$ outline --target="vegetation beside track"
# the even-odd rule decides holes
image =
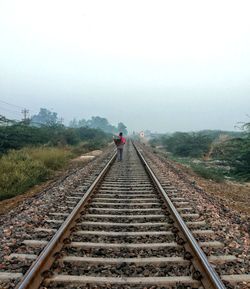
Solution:
[[[166,153],[168,157],[189,167],[196,173],[204,178],[213,180],[217,182],[221,182],[225,179],[229,179],[243,181],[250,181],[250,124],[244,124],[245,131],[239,132],[211,131],[202,131],[193,133],[177,132],[173,134],[166,134],[150,140],[150,144],[154,147],[160,147],[162,151]]]
[[[40,127],[36,127],[22,124],[17,124],[10,126],[0,126],[0,154],[3,154],[7,152],[12,149],[20,149],[24,147],[31,146],[37,146],[42,145],[54,147],[61,147],[69,145],[71,146],[75,146],[79,145],[84,142],[86,147],[96,149],[101,145],[106,143],[110,139],[110,135],[98,129],[92,129],[87,127],[73,128],[69,128],[62,125],[57,124],[50,126],[45,125]]]
[[[0,201],[23,193],[33,186],[51,178],[57,170],[65,168],[71,159],[84,153],[101,148],[107,145],[112,136],[97,129],[93,129],[85,127],[75,128],[67,128],[61,125],[46,126],[40,127],[33,127],[22,124],[17,124],[10,126],[0,126]]]
[[[29,188],[49,178],[53,173],[55,171],[65,166],[67,162],[71,155],[69,151],[61,148],[24,148],[17,151],[13,150],[4,155],[0,160],[0,200],[6,199],[15,196],[24,192]]]

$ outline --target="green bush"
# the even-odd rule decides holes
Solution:
[[[151,140],[151,145],[153,144],[155,147],[157,143],[161,145],[166,148],[166,150],[170,152],[174,155],[180,157],[201,157],[208,152],[210,146],[213,140],[211,136],[204,134],[200,132],[198,133],[193,133],[177,132],[171,135],[164,135],[159,138],[155,140]]]

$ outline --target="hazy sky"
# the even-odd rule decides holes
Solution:
[[[88,118],[94,115],[106,116],[113,125],[122,120],[131,130],[150,129],[154,131],[196,130],[212,128],[232,130],[237,122],[249,120],[246,115],[250,113],[250,1],[234,0],[161,1],[131,0],[123,1],[69,0],[0,0],[0,114],[15,118],[20,117],[20,108],[4,104],[2,101],[28,108],[34,114],[42,107],[54,110],[67,122],[74,117],[78,118]]]

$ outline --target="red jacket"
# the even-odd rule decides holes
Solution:
[[[120,144],[125,144],[126,143],[126,139],[124,137],[120,136],[119,135],[120,140]]]
[[[126,142],[126,139],[123,137],[121,136],[120,135],[118,140],[115,139],[114,141],[117,147],[119,146],[123,146]]]

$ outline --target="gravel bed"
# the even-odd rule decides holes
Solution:
[[[210,230],[212,229],[210,225],[206,223],[207,224],[205,224],[201,226],[197,226],[187,225],[187,227],[191,230],[199,229]]]
[[[70,263],[66,262],[62,264],[58,262],[53,265],[53,269],[59,274],[82,275],[88,276],[119,277],[147,277],[152,276],[156,277],[173,276],[178,276],[185,275],[183,276],[191,275],[190,268],[190,264],[185,266],[184,265],[180,266],[172,265],[168,264],[156,265],[155,264],[139,265],[132,263],[109,264],[98,264],[98,265],[83,263],[75,265],[74,263]]]
[[[72,237],[72,241],[79,242],[97,242],[118,243],[154,243],[169,242],[173,242],[175,239],[174,235],[154,236],[148,236],[150,235],[144,236],[121,236],[123,237],[117,236],[109,236],[89,235],[75,235]]]
[[[48,241],[54,234],[54,232],[44,232],[40,231],[38,232],[34,231],[36,232],[29,232],[29,234],[25,236],[23,236],[23,240],[30,240],[35,239],[33,240]]]
[[[148,285],[150,286],[142,285],[132,285],[134,286],[128,285],[121,285],[103,284],[104,285],[87,284],[78,285],[60,284],[54,285],[50,284],[52,285],[42,287],[39,289],[60,289],[64,288],[75,289],[192,289],[192,287],[188,286],[183,285],[185,284],[180,284],[176,286],[166,286]],[[200,289],[203,289],[203,287],[200,287]],[[243,288],[238,288],[241,289]]]
[[[121,199],[127,199],[125,200],[131,202],[135,199],[142,199],[142,201],[146,201],[148,197],[154,199],[151,201],[155,202],[160,201],[158,197],[157,199],[157,196],[148,196],[148,192],[147,194],[146,192],[144,197],[143,194],[140,193],[140,195],[136,193],[136,194],[134,197],[132,194],[128,195],[120,195],[109,193],[111,194],[106,195],[104,194],[100,195],[96,195],[96,198],[103,199],[112,199],[114,198],[118,200]],[[137,196],[138,195],[140,196]]]
[[[19,280],[12,280],[7,282],[1,281],[0,282],[0,288],[3,289],[9,289],[13,288],[17,285],[18,281]]]
[[[192,210],[187,209],[189,210],[183,209],[180,211],[178,212],[181,213],[179,212],[187,214],[190,213],[191,214],[196,213],[196,212],[195,208],[192,208]]]
[[[131,180],[132,185],[125,184],[120,183],[117,185],[112,185],[111,183],[107,183],[107,185],[105,185],[105,180],[102,186],[99,188],[101,189],[100,194],[116,194],[117,192],[118,191],[122,193],[127,195],[132,196],[135,194],[154,194],[155,190],[155,187],[152,185],[151,184],[149,179],[148,181],[145,181],[142,185],[139,181],[137,182],[132,183],[132,181]],[[101,191],[104,190],[106,191]]]
[[[128,226],[124,227],[114,226],[108,226],[90,225],[78,225],[77,228],[79,230],[87,230],[92,231],[96,230],[101,231],[105,231],[124,232],[131,232],[138,231],[136,232],[147,231],[165,231],[170,230],[170,228],[168,224],[164,225],[164,222],[162,225],[152,226]]]
[[[245,262],[244,260],[236,260],[238,261],[228,262],[224,264],[220,264],[216,266],[217,271],[218,273],[223,275],[224,274],[250,274],[250,272],[249,268],[250,262],[246,263]],[[247,266],[245,265],[248,265],[248,268],[246,268]]]
[[[18,273],[22,273],[25,274],[27,270],[28,270],[30,266],[33,262],[33,260],[21,260],[17,258],[12,258],[6,257],[5,260],[5,264],[4,262],[3,268],[1,271],[5,271],[4,269],[8,269],[8,272]]]
[[[21,254],[35,254],[37,255],[41,253],[39,252],[41,252],[43,248],[41,247],[36,247],[28,246],[24,244],[20,243],[21,244],[16,244],[15,246],[11,246],[12,253]]]
[[[109,211],[108,209],[104,211],[105,210],[98,210],[98,208],[92,208],[90,211],[89,209],[87,213],[100,214],[104,214],[102,215],[109,214],[107,215],[114,214],[118,214],[135,215],[151,215],[157,213],[155,214],[160,214],[164,215],[164,211],[155,211],[157,212],[151,211],[124,211],[126,212],[120,211],[121,212]],[[113,210],[113,207],[112,208]]]
[[[137,186],[140,185],[144,185],[146,183],[148,184],[149,181],[148,178],[139,178],[141,179],[133,180],[129,181],[129,185],[133,185],[131,186],[135,185]],[[105,181],[110,182],[118,182],[122,183],[124,182],[123,178],[122,180],[106,177],[108,178],[105,178]],[[127,175],[126,178],[127,180]]]
[[[125,200],[115,199],[111,201],[106,199],[105,201],[103,198],[102,202],[109,203],[117,203],[117,204],[126,202],[126,203],[130,204],[145,203],[150,203],[155,202],[156,204],[156,201],[159,205],[162,204],[161,200],[160,200],[156,198],[155,198],[151,200],[147,199],[144,200],[140,199],[139,201],[139,199],[135,201],[131,199],[131,200],[129,199]],[[96,200],[94,197],[93,201],[100,202],[100,199]]]
[[[131,208],[129,209],[134,209],[151,208],[159,208],[159,204],[155,204],[149,205],[150,204],[144,205],[136,205],[138,204],[131,205],[133,204],[127,205],[122,205],[116,204],[117,205],[113,206],[113,208],[122,209]],[[91,204],[91,207],[100,208],[109,208],[110,206],[110,204],[100,204],[94,203],[96,204]]]
[[[95,222],[99,221],[106,222],[114,222],[114,221],[118,223],[128,223],[153,222],[167,222],[167,217],[161,217],[153,218],[153,219],[149,217],[133,219],[127,219],[123,217],[109,217],[101,218],[92,216],[90,217],[83,216],[83,218],[81,218],[81,221],[91,221]]]
[[[63,214],[67,214],[67,216],[61,215],[55,215],[49,214],[42,224],[42,226],[45,226],[45,224],[49,224],[50,223],[46,220],[65,220],[70,213],[71,212],[67,213],[69,212],[63,212]],[[62,213],[61,211],[60,213]]]
[[[216,236],[212,235],[195,235],[195,239],[199,242],[203,242],[216,241]]]
[[[66,255],[72,255],[92,257],[103,257],[114,258],[118,257],[123,258],[127,258],[128,256],[132,258],[141,257],[141,258],[146,257],[169,257],[176,256],[183,257],[185,252],[185,251],[183,247],[170,247],[153,249],[149,248],[80,248],[82,249],[74,248],[70,248],[70,247],[66,249],[65,250]]]
[[[51,216],[51,213],[65,213],[69,214],[72,210],[71,206],[72,207],[74,206],[70,205],[70,206],[64,202],[63,205],[63,207],[61,208],[57,208],[57,210],[54,208],[52,208],[49,212],[48,216]],[[62,216],[61,218],[63,218]],[[48,217],[47,218],[48,220]]]
[[[40,227],[50,229],[57,229],[55,230],[60,229],[58,228],[62,225],[59,223],[53,223],[52,221],[52,223],[44,221],[45,222],[40,223],[39,226]],[[50,218],[53,219],[55,218]]]

